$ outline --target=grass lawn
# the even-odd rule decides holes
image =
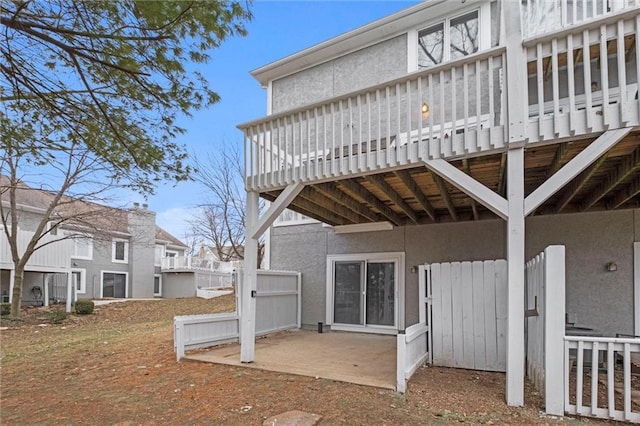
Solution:
[[[420,369],[410,381],[407,394],[401,395],[392,391],[325,380],[230,366],[188,362],[176,363],[173,348],[172,318],[177,315],[233,311],[235,296],[229,295],[210,300],[190,299],[122,302],[98,307],[92,316],[71,316],[60,324],[47,324],[49,312],[46,308],[28,309],[24,322],[17,325],[3,319],[0,335],[0,424],[5,425],[50,424],[115,424],[122,425],[155,424],[220,424],[259,425],[267,418],[293,409],[322,414],[321,424],[438,424],[462,422],[480,424],[549,424],[557,421],[540,415],[540,397],[527,386],[527,407],[520,409],[507,407],[504,402],[504,374],[427,367]],[[577,423],[575,419],[566,419],[561,423]]]

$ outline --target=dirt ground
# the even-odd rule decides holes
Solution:
[[[477,424],[535,424],[578,423],[576,419],[556,419],[540,415],[541,399],[527,383],[527,406],[519,409],[507,407],[504,401],[505,376],[501,374],[428,367],[421,368],[411,380],[405,395],[386,390],[325,380],[245,368],[190,362],[176,363],[173,348],[172,318],[176,315],[232,311],[234,306],[234,295],[209,300],[195,299],[125,302],[96,307],[95,314],[87,316],[71,316],[60,324],[47,324],[47,308],[36,308],[26,311],[24,322],[18,324],[2,319],[0,325],[8,328],[0,331],[0,424],[5,425],[48,424],[98,424],[127,425],[168,424],[203,424],[260,425],[266,418],[291,410],[312,412],[323,416],[320,424],[375,424],[379,425],[472,423]]]

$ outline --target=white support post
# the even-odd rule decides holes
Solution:
[[[564,416],[564,327],[558,325],[564,324],[565,320],[565,246],[550,246],[545,249],[545,258],[544,281],[545,285],[544,292],[544,345],[545,387],[545,413],[553,415]]]
[[[257,192],[247,192],[246,229],[244,271],[244,278],[242,284],[241,310],[240,323],[241,362],[249,363],[254,361],[255,349],[255,330],[256,300],[252,295],[256,289],[257,279],[257,267],[258,239],[260,235],[254,236],[254,230],[258,223],[259,205],[259,196]]]
[[[504,23],[500,26],[505,31],[501,35],[506,48],[506,54],[508,58],[506,65],[506,82],[508,121],[508,143],[517,143],[525,140],[527,134],[528,110],[527,103],[523,102],[522,94],[528,92],[527,65],[527,57],[522,43],[523,37],[521,25],[521,1],[502,1]]]
[[[44,305],[45,307],[49,306],[49,291],[48,280],[49,274],[44,272],[43,277],[43,283]]]
[[[13,299],[13,295],[15,283],[15,269],[11,269],[10,271],[9,288],[9,303],[12,303]]]
[[[73,295],[73,281],[72,272],[68,270],[67,277],[67,294],[65,307],[65,311],[68,313],[72,312],[71,311],[71,307]]]
[[[304,184],[298,182],[287,186],[277,198],[277,199],[272,202],[269,208],[259,220],[256,211],[256,220],[255,225],[246,229],[251,229],[251,234],[247,235],[257,240],[271,225],[275,220],[288,206],[302,190],[304,188]]]
[[[524,286],[525,264],[524,238],[525,234],[524,207],[524,147],[508,149],[507,178],[508,198],[507,241],[508,283],[508,305],[506,373],[506,394],[507,404],[511,406],[524,406],[524,377],[525,373],[524,338]]]

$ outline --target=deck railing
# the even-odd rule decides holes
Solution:
[[[502,130],[504,95],[501,85],[503,80],[504,48],[498,47],[392,81],[387,83],[306,107],[274,115],[239,126],[245,132],[246,178],[247,188],[256,189],[284,185],[297,181],[307,181],[383,168],[393,167],[426,158],[448,157],[487,150],[504,143],[504,134]]]
[[[174,256],[162,258],[161,266],[161,270],[200,270],[230,273],[234,270],[242,267],[242,261],[225,262],[204,258],[192,256]]]
[[[640,339],[565,336],[564,340],[565,388],[565,409],[567,413],[601,418],[635,422],[640,422],[640,401],[637,396],[637,383],[632,388],[632,368],[636,368],[632,363],[632,355],[640,354]]]
[[[529,136],[532,141],[549,139],[583,133],[597,132],[638,122],[637,94],[638,90],[637,77],[640,72],[640,41],[636,36],[640,27],[637,8],[611,15],[592,23],[571,27],[563,31],[529,40],[524,42],[527,58],[529,105]]]
[[[523,0],[521,14],[524,38],[535,36],[573,26],[595,19],[637,6],[640,2],[636,0]]]

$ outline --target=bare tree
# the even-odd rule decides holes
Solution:
[[[124,186],[109,178],[109,164],[78,144],[70,143],[54,149],[33,144],[32,149],[47,150],[47,162],[38,163],[29,149],[25,150],[8,144],[0,159],[0,223],[10,251],[15,273],[11,314],[12,318],[19,318],[25,269],[33,253],[45,246],[69,239],[86,239],[89,234],[92,239],[111,238],[110,231],[115,223],[122,223],[127,212],[106,206],[113,205],[111,195],[113,191]],[[34,206],[39,210],[30,216],[34,228],[28,232],[20,228],[26,213],[25,206]],[[67,232],[56,232],[63,227]],[[33,169],[35,163],[39,168]],[[24,172],[31,169],[32,173]]]
[[[0,154],[2,181],[0,206],[4,233],[8,240],[15,271],[12,316],[19,317],[24,268],[35,250],[51,243],[49,226],[69,223],[78,228],[96,226],[96,201],[104,201],[114,188],[128,188],[143,194],[152,193],[160,180],[181,181],[189,179],[191,168],[186,161],[186,148],[176,142],[176,137],[186,131],[178,125],[178,118],[215,104],[219,99],[204,76],[190,68],[188,64],[207,64],[210,53],[229,37],[246,34],[245,22],[251,19],[250,2],[208,0],[194,1],[90,1],[56,0],[44,1],[15,0],[2,2],[0,10],[0,130],[2,136]],[[18,245],[19,197],[31,188],[45,190],[41,218],[30,241],[23,248]]]
[[[239,150],[226,148],[202,159],[195,158],[196,168],[194,179],[202,185],[207,192],[207,198],[199,205],[197,214],[189,221],[190,229],[189,237],[198,240],[201,244],[212,246],[219,260],[228,261],[234,258],[244,259],[244,247],[246,223],[246,194],[243,184],[243,164]],[[258,250],[258,268],[261,264],[264,252],[264,241],[260,240]]]

